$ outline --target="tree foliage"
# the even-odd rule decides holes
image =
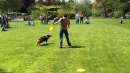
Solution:
[[[114,15],[118,16],[116,15],[120,15],[123,16],[125,19],[125,15],[129,10],[130,12],[130,0],[115,0],[117,1],[113,0],[96,0],[93,4],[92,9],[94,14],[95,11],[98,11],[103,10],[104,17],[107,17],[108,13],[109,13],[113,12],[114,14]],[[121,14],[122,12],[122,15]]]
[[[56,3],[57,5],[56,0],[38,0],[37,3],[39,5],[46,5],[47,6],[52,5],[56,5]]]
[[[91,10],[92,6],[90,0],[84,0],[79,3],[78,4],[78,9],[81,13],[89,15],[91,14]]]
[[[19,10],[21,6],[21,4],[20,0],[0,0],[0,8],[1,12],[5,12],[9,10]]]

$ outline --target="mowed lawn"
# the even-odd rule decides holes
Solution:
[[[64,35],[63,47],[61,50],[59,47],[59,26],[58,24],[54,26],[54,30],[50,31],[49,28],[52,22],[52,20],[50,21],[48,25],[41,25],[39,20],[33,21],[35,22],[35,26],[24,26],[25,22],[9,22],[11,28],[7,29],[9,31],[0,31],[0,73],[80,73],[76,71],[78,70],[76,69],[85,69],[86,71],[82,73],[130,73],[130,23],[130,19],[123,19],[123,20],[125,24],[120,24],[120,19],[106,19],[90,18],[91,25],[79,24],[75,24],[75,20],[70,20],[71,22],[70,28],[68,29],[69,33],[70,40],[72,44],[73,45],[69,48],[66,42],[65,36]],[[47,45],[44,41],[40,46],[35,46],[35,44],[37,40],[40,36],[46,35],[51,33],[52,37],[48,40],[48,44]],[[18,28],[15,28],[15,25],[18,25]]]

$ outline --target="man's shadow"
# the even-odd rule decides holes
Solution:
[[[0,73],[13,73],[11,72],[7,72],[6,70],[0,69]]]
[[[81,46],[77,45],[73,45],[68,48],[75,48],[73,49],[80,48],[85,48],[87,46]]]

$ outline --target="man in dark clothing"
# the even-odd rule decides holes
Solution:
[[[2,16],[0,16],[0,20],[1,28],[3,27],[2,20]]]
[[[6,25],[8,23],[7,16],[5,14],[2,16],[3,24],[4,25]]]
[[[67,14],[65,12],[62,18],[61,18],[56,22],[52,24],[52,27],[55,23],[56,24],[60,23],[60,47],[58,48],[62,48],[63,40],[63,35],[64,33],[67,41],[68,46],[71,46],[71,44],[69,40],[68,33],[67,27],[68,29],[70,24],[68,17],[67,19]]]

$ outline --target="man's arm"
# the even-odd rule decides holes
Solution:
[[[57,24],[63,19],[61,18],[56,22],[51,25]]]

